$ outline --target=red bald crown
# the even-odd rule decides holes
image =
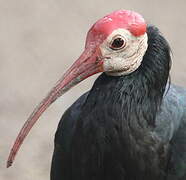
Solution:
[[[143,35],[146,31],[146,25],[145,21],[141,15],[135,12],[127,10],[118,10],[120,11],[116,11],[104,17],[96,22],[91,28],[88,33],[87,38],[87,43],[94,42],[100,43],[104,41],[114,30],[121,28],[125,29],[131,32],[131,34],[132,34],[137,37]]]

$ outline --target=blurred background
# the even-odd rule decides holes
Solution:
[[[171,45],[173,53],[173,64],[171,72],[172,78],[172,82],[186,87],[186,35],[186,0],[181,0],[177,1],[147,0],[94,0],[90,1],[86,0],[78,0],[74,1],[70,0],[34,0],[30,1],[22,0],[17,1],[7,0],[0,0],[0,138],[0,179],[3,180],[45,180],[49,179],[50,167],[53,149],[53,141],[56,128],[61,116],[66,108],[70,106],[81,94],[90,89],[96,76],[90,78],[74,88],[57,101],[47,110],[33,129],[22,146],[19,152],[15,162],[11,168],[5,169],[6,161],[11,147],[21,127],[33,109],[62,75],[65,70],[70,66],[83,50],[86,34],[91,25],[98,19],[115,10],[122,9],[128,9],[136,11],[143,15],[147,22],[158,26]]]

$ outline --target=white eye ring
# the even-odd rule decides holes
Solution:
[[[109,47],[113,50],[119,50],[125,47],[126,45],[126,39],[125,41],[124,37],[116,35],[116,36],[113,37],[111,43],[110,41]]]

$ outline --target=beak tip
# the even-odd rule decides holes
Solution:
[[[11,153],[10,153],[6,164],[6,168],[10,168],[8,167],[12,166],[14,159],[14,155],[12,155],[12,150]]]
[[[9,168],[12,164],[14,162],[10,161],[7,161],[6,168]]]

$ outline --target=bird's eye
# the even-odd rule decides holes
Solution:
[[[121,37],[115,37],[117,38],[113,38],[112,42],[111,40],[110,48],[114,50],[118,50],[123,48],[123,46],[124,48],[126,44],[124,39]]]

